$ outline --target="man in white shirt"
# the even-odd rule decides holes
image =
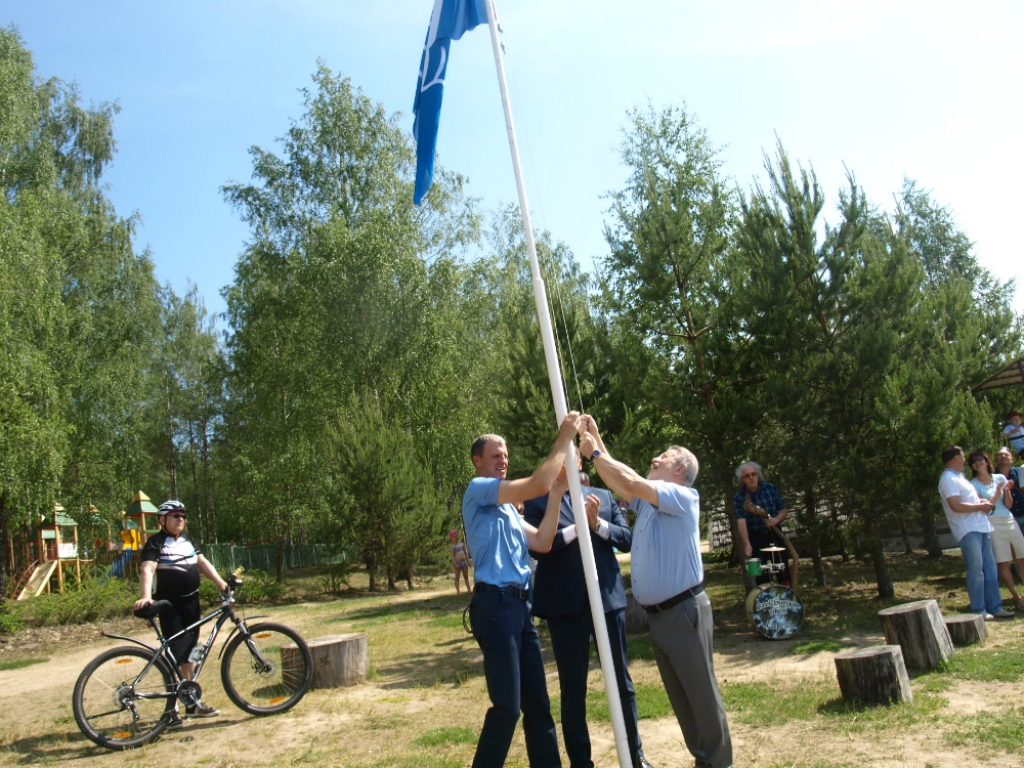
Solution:
[[[986,515],[994,509],[991,501],[980,499],[974,487],[964,476],[965,456],[961,446],[949,446],[942,451],[942,460],[945,466],[938,485],[943,507],[953,535],[958,541],[967,571],[967,587],[972,612],[984,614],[987,620],[994,618],[1012,618],[1014,614],[1003,609],[998,580],[998,574],[990,538],[992,527]]]

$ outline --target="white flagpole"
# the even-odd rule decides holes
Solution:
[[[493,0],[486,0],[488,20],[507,130],[526,242],[530,262],[536,306],[557,420],[561,422],[568,410],[548,307],[544,282],[541,275],[537,258],[533,230],[523,177],[505,76],[496,12]],[[623,712],[614,668],[593,550],[577,464],[577,452],[573,443],[565,460],[587,588],[604,681],[620,768],[631,768],[632,761],[625,732]]]

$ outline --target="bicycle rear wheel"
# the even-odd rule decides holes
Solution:
[[[174,676],[161,658],[136,682],[153,657],[153,653],[143,648],[127,646],[110,649],[102,653],[87,665],[77,680],[73,695],[73,710],[76,721],[85,736],[100,746],[110,749],[127,749],[139,747],[159,735],[168,726],[166,716],[174,709],[175,698],[158,695],[173,691],[175,686]]]
[[[265,622],[248,627],[248,634],[237,634],[225,649],[221,669],[222,682],[226,693],[237,706],[247,712],[258,715],[276,714],[290,709],[302,698],[310,686],[313,669],[311,653],[302,637],[289,627],[275,623]]]

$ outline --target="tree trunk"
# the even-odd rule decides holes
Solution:
[[[732,550],[729,562],[731,566],[743,565],[745,558],[745,554],[742,550],[742,544],[738,529],[738,521],[733,511],[733,498],[735,491],[731,482],[726,481],[724,484],[725,500],[725,512],[730,524],[730,528],[732,541]]]
[[[920,517],[924,538],[924,544],[928,551],[928,557],[931,559],[937,559],[942,557],[942,551],[936,531],[935,518],[932,505],[928,502],[922,502],[920,509]]]
[[[905,554],[909,555],[913,555],[913,549],[911,545],[910,536],[905,520],[901,515],[898,520],[901,533],[901,537],[904,545]]]
[[[14,562],[13,543],[10,535],[8,515],[5,495],[0,495],[0,535],[3,539],[4,544],[3,551],[3,556],[0,560],[0,605],[6,600],[7,595],[8,581],[14,568]]]
[[[202,498],[198,481],[198,475],[196,449],[195,426],[191,417],[188,421],[191,469],[193,477],[193,486],[195,498],[196,512],[196,517],[198,524],[198,537],[200,541],[206,541],[204,534],[205,528],[203,518],[203,509]]]
[[[171,401],[169,374],[165,374],[165,386],[166,422],[168,442],[168,467],[171,489],[171,499],[178,499],[178,495],[176,471],[173,421]]]
[[[872,705],[908,702],[912,700],[911,688],[900,645],[885,645],[856,649],[840,653],[834,657],[839,685],[844,701]]]
[[[281,584],[284,580],[285,561],[287,541],[287,537],[283,534],[279,538],[279,543],[276,566],[277,581]]]
[[[941,665],[953,655],[954,648],[937,602],[933,600],[921,600],[884,609],[877,612],[888,644],[898,644],[901,648],[907,668],[922,671],[928,671]]]
[[[218,543],[218,538],[216,524],[216,518],[213,499],[213,494],[210,476],[209,425],[208,414],[205,410],[202,425],[202,450],[204,485],[208,523],[207,527],[214,543]]]
[[[366,560],[366,564],[369,577],[369,589],[371,592],[376,591],[377,571],[377,560],[376,555],[372,549],[367,553]]]
[[[884,550],[884,542],[878,532],[875,523],[869,522],[867,534],[870,538],[869,549],[873,563],[877,586],[878,597],[882,599],[894,598],[895,593]]]
[[[386,565],[386,574],[388,585],[388,591],[395,591],[396,587],[395,568],[393,563],[389,561]]]
[[[804,497],[806,519],[804,523],[808,533],[813,570],[818,586],[823,587],[827,586],[827,576],[825,572],[821,551],[818,523],[816,493],[812,490],[805,490]]]

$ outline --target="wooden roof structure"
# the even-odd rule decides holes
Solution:
[[[988,390],[1006,387],[1024,385],[1024,357],[1021,357],[1003,368],[976,386],[972,387],[972,393],[977,393]]]

